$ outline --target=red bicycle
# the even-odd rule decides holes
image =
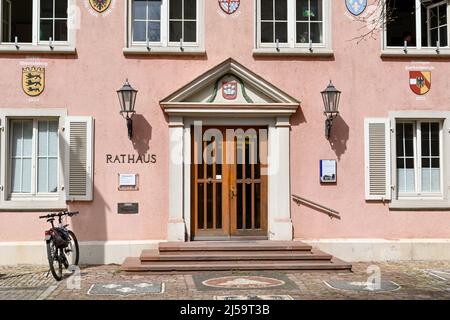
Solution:
[[[51,272],[53,276],[57,281],[61,281],[63,278],[63,266],[66,270],[71,266],[77,266],[79,261],[79,247],[77,239],[74,233],[68,229],[68,225],[62,225],[64,216],[72,217],[73,216],[79,214],[79,212],[74,212],[62,211],[64,212],[52,213],[38,218],[45,219],[51,224],[51,229],[45,231],[45,239],[46,243],[48,260]],[[55,226],[54,222],[57,217],[58,219],[58,226]]]

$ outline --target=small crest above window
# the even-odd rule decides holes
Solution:
[[[230,15],[236,12],[240,6],[240,0],[217,0],[219,1],[219,5],[222,10],[229,15]]]

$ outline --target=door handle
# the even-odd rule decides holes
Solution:
[[[232,199],[237,196],[237,191],[236,187],[231,187],[230,193],[231,195],[231,199]]]

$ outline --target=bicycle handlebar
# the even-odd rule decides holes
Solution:
[[[51,213],[47,215],[43,216],[39,216],[39,219],[47,219],[57,217],[61,217],[66,215],[70,217],[71,217],[80,213],[77,211],[73,212],[63,211],[64,212],[52,213]]]

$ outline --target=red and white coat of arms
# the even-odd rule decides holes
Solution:
[[[229,15],[230,15],[236,12],[238,9],[240,5],[240,0],[217,0],[219,1],[219,5],[222,10]]]
[[[237,98],[238,88],[238,86],[237,81],[233,80],[234,81],[224,82],[223,81],[222,88],[222,95],[224,99],[229,100],[233,100]]]

